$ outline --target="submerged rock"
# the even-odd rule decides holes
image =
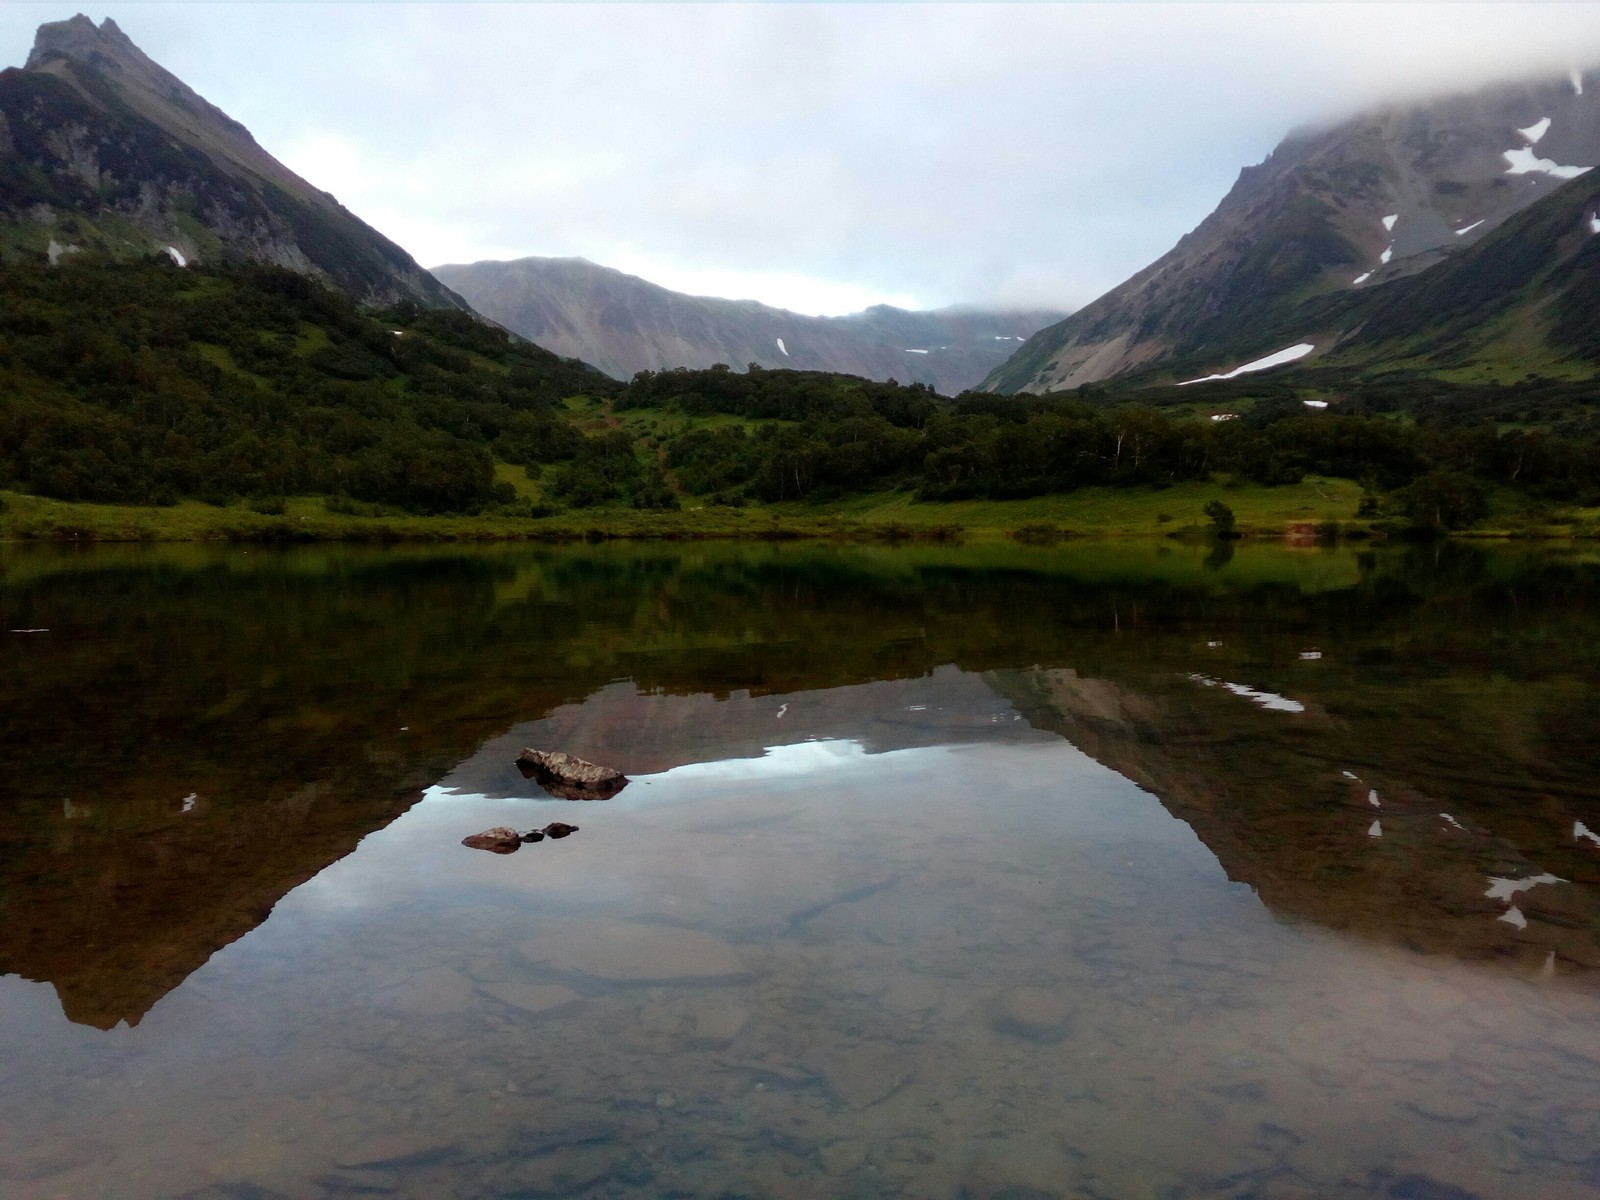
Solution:
[[[565,752],[525,749],[516,761],[525,778],[533,778],[549,793],[559,798],[575,800],[601,800],[610,798],[620,792],[630,782],[623,773],[613,768],[593,763]]]
[[[526,843],[536,843],[544,840],[546,833],[542,830],[533,829],[522,835],[521,840]]]
[[[710,934],[675,926],[649,925],[616,921],[587,921],[572,919],[550,919],[539,925],[538,936],[520,946],[521,956],[538,970],[629,985],[705,985],[736,982],[748,978],[748,971],[732,945]]]
[[[540,837],[546,836],[556,839],[564,838],[580,830],[578,826],[561,822],[552,822],[541,831],[529,831],[538,833]]]
[[[520,848],[522,837],[517,831],[508,827],[496,827],[462,839],[462,844],[468,847],[503,854],[509,854]]]
[[[991,1016],[991,1024],[999,1032],[1040,1042],[1053,1042],[1061,1040],[1069,1034],[1074,1011],[1072,1003],[1056,991],[1038,987],[1019,987],[1001,997]]]

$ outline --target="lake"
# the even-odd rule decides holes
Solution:
[[[1600,1196],[1600,554],[1583,549],[1200,547],[1144,542],[1034,548],[708,544],[461,548],[5,547],[0,562],[0,1194],[9,1198],[546,1197],[1394,1198]],[[514,765],[523,747],[565,750],[628,772],[630,784],[610,800],[561,800]],[[462,847],[467,834],[558,821],[580,828],[502,856]]]

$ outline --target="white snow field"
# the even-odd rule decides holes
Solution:
[[[1220,687],[1236,695],[1249,700],[1268,710],[1292,713],[1301,713],[1305,711],[1305,706],[1301,702],[1290,699],[1275,693],[1267,692],[1244,685],[1197,673],[1187,676],[1192,681],[1206,687]]]
[[[1560,165],[1549,159],[1538,158],[1530,147],[1525,147],[1514,150],[1503,151],[1503,156],[1508,162],[1507,174],[1519,175],[1538,172],[1545,173],[1557,178],[1568,179],[1576,178],[1592,168],[1587,167]]]
[[[1313,351],[1316,347],[1311,343],[1299,343],[1239,366],[1228,372],[1180,382],[1177,386],[1185,386],[1195,383],[1228,380],[1243,374],[1264,370],[1298,360]]]

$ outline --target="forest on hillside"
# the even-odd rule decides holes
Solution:
[[[718,367],[641,373],[624,386],[574,360],[562,360],[464,312],[405,306],[373,313],[313,279],[262,264],[179,268],[163,257],[122,263],[85,253],[54,267],[38,262],[0,264],[0,486],[68,500],[161,505],[187,498],[264,507],[291,495],[327,495],[331,508],[364,501],[422,513],[491,512],[513,517],[608,505],[676,509],[690,496],[708,504],[830,502],[855,494],[899,489],[925,501],[1023,498],[1093,487],[1159,487],[1222,476],[1276,486],[1312,475],[1351,478],[1366,487],[1365,516],[1396,515],[1424,527],[1462,527],[1482,515],[1490,489],[1508,486],[1546,503],[1600,505],[1600,390],[1587,383],[1482,386],[1349,380],[1332,408],[1307,408],[1291,385],[1268,380],[1117,396],[1094,391],[1022,398],[970,393],[948,400],[926,387],[815,372]],[[522,464],[544,498],[536,505],[496,477],[496,463]],[[1224,421],[1192,409],[1227,403],[1241,411]]]
[[[160,504],[193,497],[214,502],[318,493],[389,504],[421,512],[477,511],[515,496],[494,481],[494,459],[521,464],[573,455],[579,438],[573,427],[555,414],[562,397],[616,386],[583,364],[559,359],[463,312],[406,305],[386,312],[363,312],[345,294],[292,271],[258,264],[179,268],[163,255],[129,263],[84,253],[56,267],[30,261],[0,264],[0,484],[67,500]]]

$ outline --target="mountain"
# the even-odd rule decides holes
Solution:
[[[99,246],[117,254],[166,252],[179,262],[256,259],[331,281],[366,303],[386,304],[405,299],[436,307],[466,307],[462,301],[420,267],[410,255],[265,152],[246,129],[145,55],[108,17],[99,27],[80,14],[69,20],[41,25],[25,67],[0,71],[0,255],[47,254],[52,262],[76,250]]]
[[[1600,177],[1587,175],[1574,180],[1505,221],[1478,244],[1424,272],[1378,288],[1302,306],[1310,336],[1329,349],[1330,361],[1397,369],[1416,367],[1443,370],[1466,368],[1513,383],[1533,372],[1572,374],[1577,363],[1591,370],[1600,363],[1600,331],[1595,323],[1600,292]]]
[[[1263,163],[1245,169],[1218,208],[1162,258],[1069,318],[1034,335],[983,383],[988,390],[1011,393],[1057,390],[1137,372],[1208,370],[1235,366],[1266,346],[1264,332],[1284,328],[1302,304],[1320,297],[1360,294],[1447,262],[1600,161],[1600,91],[1600,72],[1495,87],[1415,105],[1383,107],[1326,129],[1294,131]]]
[[[639,371],[680,367],[703,368],[719,363],[833,371],[876,379],[927,383],[950,396],[975,385],[1032,332],[1060,318],[1060,312],[990,312],[961,308],[916,312],[881,305],[844,317],[804,316],[751,301],[688,296],[579,258],[528,258],[505,262],[493,261],[435,267],[434,274],[489,318],[559,354],[582,359],[623,380]]]

